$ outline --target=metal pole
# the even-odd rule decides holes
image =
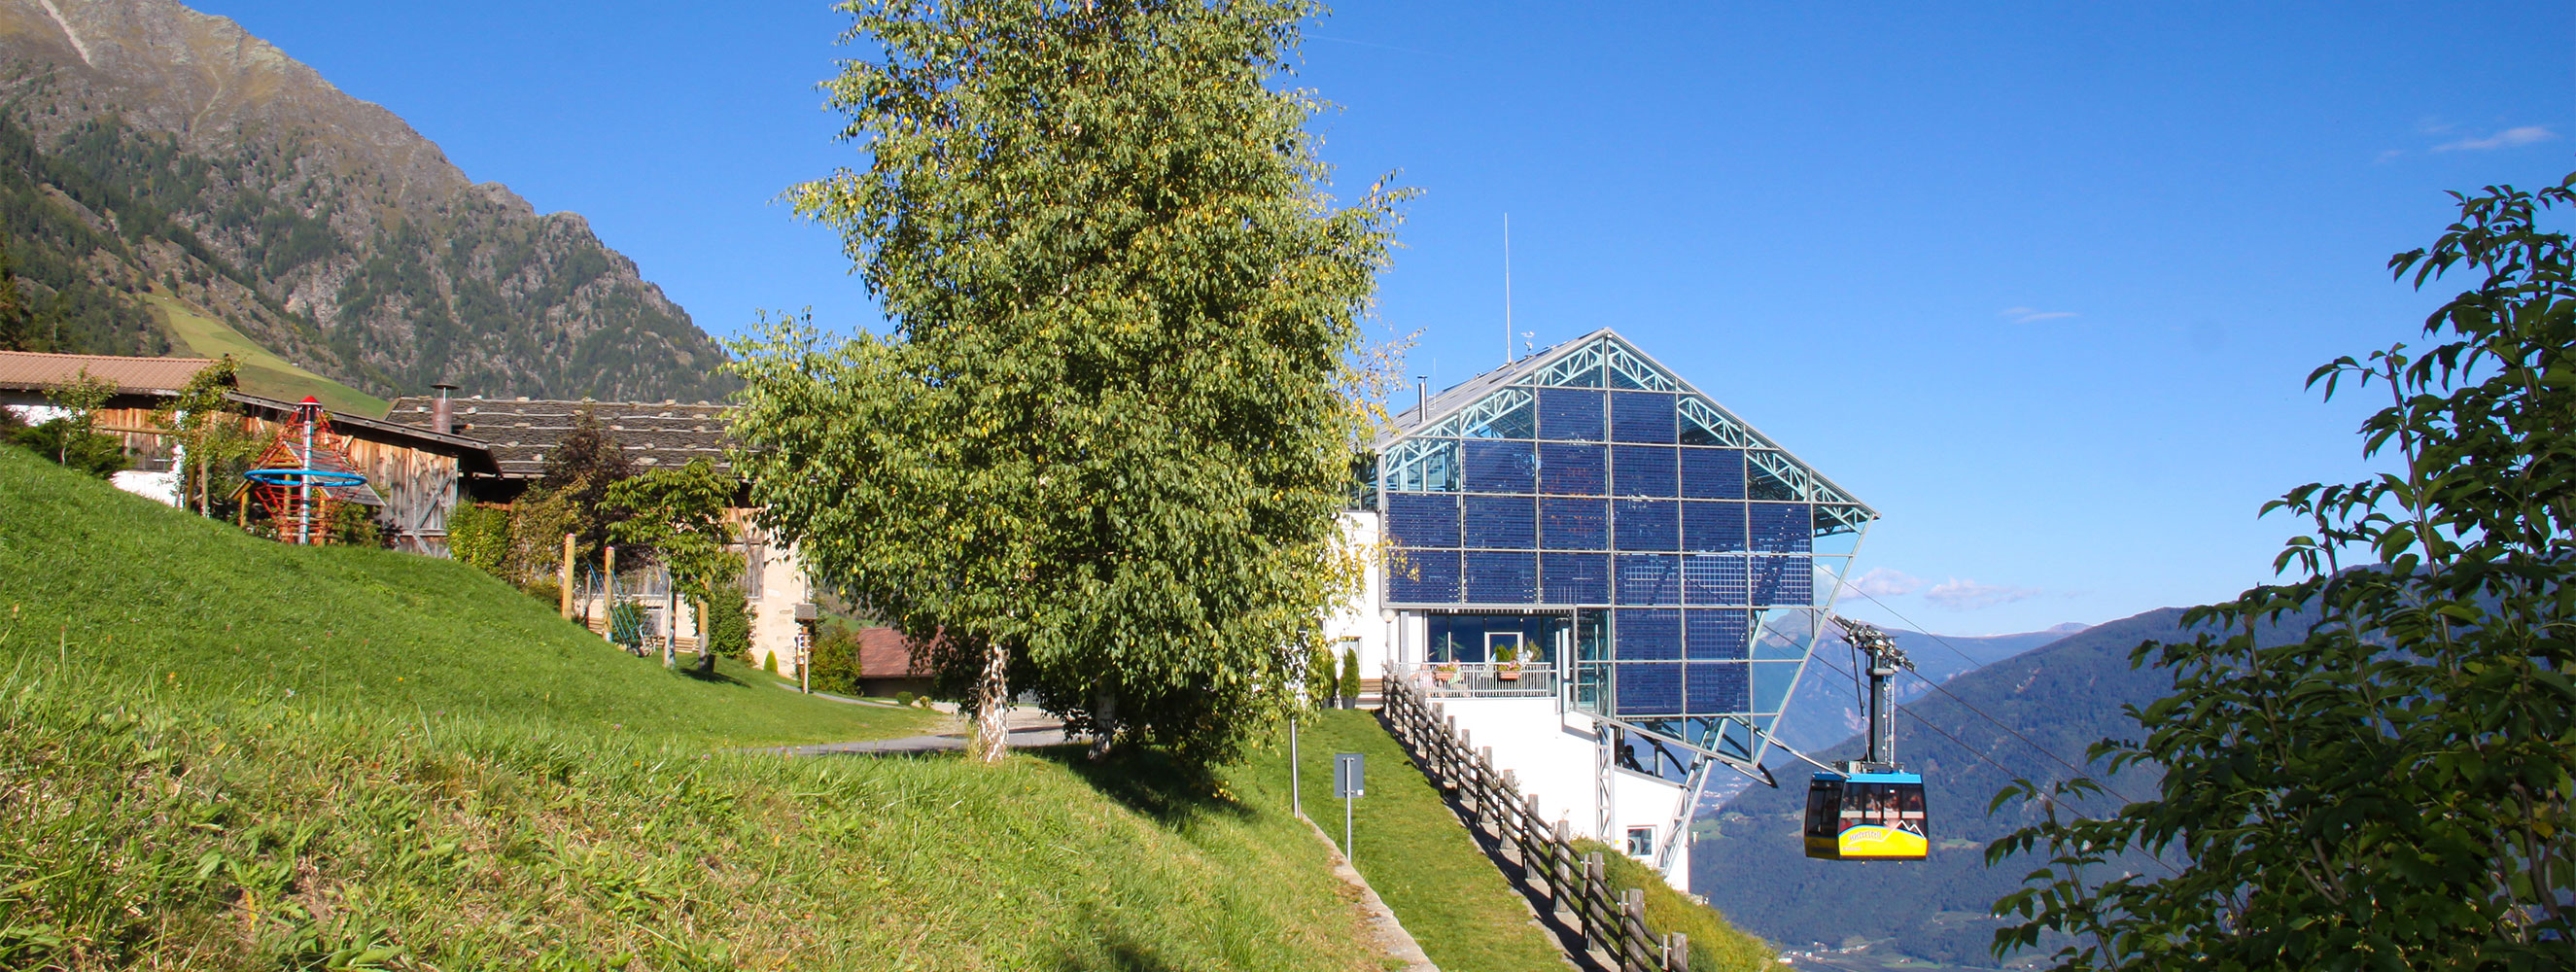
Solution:
[[[1292,804],[1292,814],[1298,818],[1303,819],[1299,772],[1300,768],[1298,756],[1298,726],[1296,718],[1292,715],[1289,721],[1290,735],[1290,759],[1289,774],[1291,778]]]
[[[1345,837],[1344,846],[1346,861],[1356,868],[1355,847],[1352,842],[1352,799],[1344,796],[1345,810]]]
[[[312,542],[312,478],[309,472],[313,467],[314,413],[299,407],[303,421],[302,453],[299,459],[300,464],[307,473],[299,476],[299,504],[300,508],[298,544],[309,546]]]

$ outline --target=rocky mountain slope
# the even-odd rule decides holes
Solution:
[[[152,296],[184,302],[307,369],[381,396],[421,390],[442,379],[486,395],[694,400],[720,397],[732,384],[713,371],[723,352],[623,256],[605,247],[576,213],[542,214],[499,183],[475,183],[393,112],[342,93],[317,73],[225,18],[195,12],[169,0],[0,0],[0,222],[23,294],[0,293],[0,339],[17,330],[20,344],[147,354],[168,347],[168,335],[146,327]]]

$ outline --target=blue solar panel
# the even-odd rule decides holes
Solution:
[[[1599,445],[1563,443],[1540,443],[1539,448],[1540,474],[1540,492],[1558,495],[1606,495],[1607,448]]]
[[[1643,500],[1621,499],[1613,503],[1613,550],[1674,551],[1679,549],[1679,502],[1674,500]]]
[[[1472,492],[1530,493],[1535,491],[1537,462],[1533,442],[1470,440],[1462,443],[1465,488]]]
[[[1464,552],[1464,572],[1465,600],[1474,603],[1530,603],[1536,599],[1537,553],[1526,551],[1471,550]]]
[[[1623,716],[1677,715],[1682,713],[1681,665],[1676,663],[1618,664],[1615,676],[1617,712]]]
[[[1806,606],[1814,603],[1815,593],[1812,558],[1800,556],[1756,556],[1749,559],[1751,603],[1756,606]]]
[[[1387,536],[1397,545],[1409,547],[1456,547],[1460,540],[1459,507],[1457,496],[1446,494],[1388,493],[1387,498]]]
[[[1546,439],[1585,441],[1601,441],[1604,437],[1604,393],[1596,390],[1557,388],[1540,388],[1537,392],[1539,438]]]
[[[1681,495],[1688,498],[1709,499],[1744,499],[1745,494],[1743,453],[1738,449],[1684,448],[1680,450]]]
[[[1674,609],[1639,609],[1621,608],[1613,611],[1613,660],[1624,663],[1642,660],[1668,660],[1681,658],[1681,611]]]
[[[1685,698],[1688,710],[1693,715],[1750,712],[1751,697],[1747,664],[1740,662],[1698,662],[1684,665]]]
[[[1541,547],[1560,550],[1599,550],[1608,548],[1609,501],[1595,498],[1550,497],[1539,499],[1541,522]]]
[[[1623,605],[1677,605],[1682,603],[1681,556],[1666,554],[1619,554],[1614,559],[1617,571],[1616,588],[1616,603]]]
[[[1668,393],[1619,391],[1610,393],[1612,441],[1638,443],[1671,444],[1677,441],[1676,396]]]
[[[1682,511],[1682,548],[1686,550],[1723,552],[1745,550],[1747,545],[1745,504],[1731,501],[1685,501]]]
[[[1685,657],[1693,659],[1744,659],[1749,657],[1750,616],[1748,610],[1733,608],[1695,608],[1684,611]]]
[[[1468,495],[1464,499],[1464,547],[1530,549],[1536,547],[1536,500],[1529,496]]]
[[[1748,603],[1748,569],[1745,556],[1696,554],[1682,557],[1684,602],[1696,605],[1743,605]]]
[[[1602,604],[1610,601],[1609,558],[1608,554],[1547,552],[1541,554],[1541,573],[1544,602],[1554,604]]]
[[[1459,600],[1460,554],[1453,550],[1399,549],[1389,566],[1388,601],[1404,603],[1455,603]]]
[[[1813,535],[1813,515],[1809,503],[1750,503],[1749,530],[1751,549],[1761,552],[1803,553],[1811,551]]]
[[[1668,446],[1619,445],[1612,447],[1612,494],[1619,496],[1674,497],[1680,494],[1675,448]]]

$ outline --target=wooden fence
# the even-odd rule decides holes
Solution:
[[[1491,838],[1499,851],[1522,868],[1535,905],[1543,904],[1581,930],[1584,947],[1623,972],[1682,972],[1688,968],[1688,938],[1681,933],[1657,934],[1646,923],[1642,888],[1619,892],[1609,884],[1602,854],[1577,852],[1565,822],[1543,818],[1536,794],[1521,794],[1514,773],[1494,768],[1490,747],[1474,750],[1439,703],[1426,700],[1419,689],[1391,671],[1384,681],[1384,718],[1431,782],[1451,796],[1468,825]]]

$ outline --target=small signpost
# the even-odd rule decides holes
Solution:
[[[1346,860],[1355,863],[1355,849],[1352,843],[1352,800],[1363,795],[1364,755],[1359,753],[1336,753],[1334,760],[1334,779],[1335,795],[1345,801],[1345,838],[1343,846]]]

